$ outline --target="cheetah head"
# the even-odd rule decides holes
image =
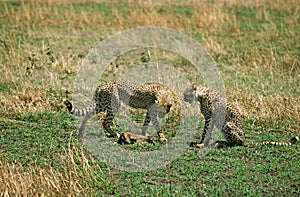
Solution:
[[[170,104],[167,100],[157,100],[155,101],[156,105],[156,111],[159,118],[164,118],[166,114],[170,112],[172,106],[171,102]]]
[[[204,96],[207,92],[209,89],[206,87],[199,85],[198,86],[194,84],[192,86],[187,88],[184,93],[184,101],[190,103],[191,103],[198,100],[200,96],[201,97]]]
[[[170,112],[172,105],[173,104],[169,101],[172,101],[172,95],[168,90],[164,89],[160,89],[157,95],[157,98],[155,102],[156,108],[156,112],[159,117],[162,118],[168,113]]]

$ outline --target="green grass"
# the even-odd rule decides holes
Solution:
[[[0,195],[7,193],[13,196],[39,195],[68,196],[100,196],[104,195],[127,196],[300,196],[300,164],[299,143],[289,147],[251,147],[213,148],[204,156],[200,156],[199,150],[189,147],[181,156],[162,168],[146,172],[129,172],[116,169],[94,157],[80,141],[77,135],[76,119],[68,114],[62,102],[63,97],[71,97],[73,90],[72,85],[81,62],[92,48],[102,40],[120,31],[145,25],[156,26],[165,26],[183,31],[199,41],[208,51],[216,62],[224,81],[228,98],[240,109],[245,119],[246,139],[251,143],[263,141],[286,141],[294,135],[300,135],[300,101],[299,78],[300,73],[299,46],[300,27],[299,22],[299,2],[290,0],[286,1],[239,2],[234,0],[226,3],[214,1],[200,3],[179,1],[175,4],[114,3],[71,3],[67,1],[42,1],[36,0],[25,2],[0,2]],[[139,51],[132,51],[119,58],[109,66],[105,72],[105,79],[115,78],[134,65],[145,63],[141,54],[151,54],[150,61],[168,64],[180,69],[192,83],[202,83],[203,79],[192,67],[188,61],[175,54],[153,49],[144,49]],[[135,151],[159,150],[163,145],[141,145],[120,146]],[[166,130],[169,139],[173,136],[175,129],[167,125]],[[130,121],[143,122],[143,116],[133,116]],[[199,117],[199,126],[201,131],[204,123]],[[201,137],[200,132],[195,136],[195,140]],[[173,119],[167,121],[172,123]]]
[[[20,162],[24,165],[27,166],[33,163],[40,165],[48,164],[53,165],[52,163],[57,163],[53,157],[59,154],[63,154],[68,147],[68,144],[74,142],[74,140],[66,129],[72,129],[72,120],[68,120],[68,116],[64,114],[46,113],[39,113],[37,114],[29,114],[25,116],[14,117],[14,119],[2,119],[0,125],[2,130],[1,137],[1,152],[5,154],[6,159],[11,162]],[[54,127],[50,126],[52,125],[57,125]]]
[[[191,148],[187,149],[183,155],[165,167],[154,171],[137,173],[115,170],[101,162],[96,160],[92,165],[101,166],[101,171],[98,172],[103,179],[111,184],[104,188],[104,193],[114,193],[114,195],[134,195],[138,196],[146,194],[150,196],[168,196],[172,195],[179,196],[202,196],[206,195],[211,196],[239,196],[243,195],[252,196],[272,196],[276,195],[285,196],[296,196],[299,191],[299,169],[300,165],[299,150],[298,146],[286,147],[271,147],[266,147],[246,148],[242,147],[224,148],[212,148],[206,156],[200,157],[199,150]],[[80,150],[82,146],[76,136],[76,130],[73,123],[74,119],[64,113],[41,113],[37,114],[29,114],[12,118],[2,119],[1,124],[0,152],[1,158],[8,162],[19,163],[28,168],[32,166],[39,166],[47,169],[51,167],[59,171],[64,170],[66,166],[61,160],[61,156],[65,154],[72,146]],[[266,140],[277,140],[276,136],[283,132],[282,129],[274,128],[272,133],[268,134],[264,128],[251,128],[255,130],[247,130],[247,138],[251,142]],[[89,183],[91,188],[96,192],[99,186],[103,191],[103,185]],[[133,151],[141,150],[139,146],[135,145],[129,148]],[[143,151],[148,146],[150,150],[157,149],[149,145],[144,145]],[[89,180],[89,174],[82,178]],[[75,161],[78,166],[82,166],[82,163]],[[246,122],[246,125],[251,125],[251,122]],[[84,151],[88,154],[88,150]]]

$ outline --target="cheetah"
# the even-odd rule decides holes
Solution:
[[[157,83],[149,84],[137,85],[133,83],[113,80],[111,81],[105,82],[98,86],[94,94],[93,99],[91,103],[88,107],[82,109],[78,109],[73,106],[69,100],[64,99],[63,103],[64,102],[68,110],[72,115],[79,116],[85,116],[79,129],[79,136],[82,136],[83,131],[87,122],[93,115],[98,114],[102,112],[106,112],[102,125],[108,133],[107,137],[113,137],[117,136],[120,137],[120,133],[115,133],[110,127],[114,118],[120,107],[121,101],[125,104],[133,108],[138,109],[146,109],[147,111],[142,128],[142,135],[146,136],[145,133],[151,120],[152,122],[159,136],[160,136],[164,139],[166,139],[161,133],[161,129],[158,122],[157,117],[164,118],[167,113],[169,113],[172,107],[174,98],[176,97],[174,93],[169,89],[161,84]]]
[[[212,90],[207,87],[199,85],[200,86],[193,85],[187,88],[184,93],[184,101],[191,103],[197,100],[200,104],[200,110],[204,117],[205,121],[204,129],[199,143],[193,144],[192,142],[191,146],[202,147],[208,144],[209,139],[205,140],[206,136],[210,137],[212,129],[215,125],[219,130],[220,129],[226,140],[225,142],[215,142],[229,146],[250,146],[250,144],[246,141],[245,137],[243,120],[241,115],[235,106],[231,103],[226,101],[226,98],[221,96],[217,91]],[[255,143],[254,146],[261,145],[283,145],[287,146],[291,145],[295,143],[299,140],[299,136],[294,136],[287,142],[274,142],[270,141]],[[223,109],[225,118],[221,124],[216,123],[212,115]]]

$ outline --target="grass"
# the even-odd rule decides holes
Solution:
[[[34,0],[30,1],[0,1],[0,8],[0,195],[11,195],[30,196],[34,195],[91,196],[97,195],[140,196],[300,196],[300,170],[299,143],[291,147],[263,147],[249,148],[239,147],[218,149],[213,147],[205,157],[199,157],[199,150],[188,148],[182,156],[162,168],[152,171],[138,173],[118,170],[93,157],[78,139],[74,118],[69,115],[62,103],[62,98],[71,96],[73,92],[72,85],[82,61],[91,48],[107,37],[123,30],[146,25],[163,26],[180,30],[190,35],[201,43],[214,58],[224,81],[228,98],[239,108],[245,118],[246,139],[251,142],[270,140],[275,141],[286,141],[291,137],[300,134],[300,95],[299,84],[300,66],[299,53],[300,17],[298,1],[291,0],[285,1],[209,1],[205,2],[189,1],[178,1],[170,4],[159,1],[121,2],[100,3],[80,1],[75,2],[50,0],[46,1]],[[143,55],[150,54],[150,61],[157,61],[171,65],[183,72],[191,82],[199,83],[203,81],[200,75],[196,74],[189,63],[178,55],[153,49],[146,49],[139,51],[133,51],[117,59],[105,72],[105,79],[114,78],[136,64],[144,63]],[[152,149],[157,147],[133,145],[130,149],[135,150]]]

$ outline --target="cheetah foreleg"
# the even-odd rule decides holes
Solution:
[[[204,143],[204,144],[206,147],[209,143],[211,139],[211,136],[214,125],[214,123],[212,119],[207,119],[206,118],[205,123],[202,135],[200,142],[200,143]]]
[[[149,110],[148,110],[143,124],[142,129],[142,135],[146,136],[144,135],[146,135],[146,131],[148,128],[149,124],[151,120],[151,118]]]
[[[190,145],[192,147],[203,148],[201,147],[208,146],[211,139],[212,130],[214,126],[214,124],[212,120],[207,118],[205,119],[205,123],[201,138],[199,142],[191,142]]]
[[[167,142],[167,139],[164,134],[161,128],[160,127],[157,117],[157,113],[153,112],[155,111],[149,110],[148,110],[143,124],[142,131],[142,135],[146,136],[146,131],[151,120],[152,120],[154,127],[157,132],[157,136],[158,135],[160,140],[164,142]]]

